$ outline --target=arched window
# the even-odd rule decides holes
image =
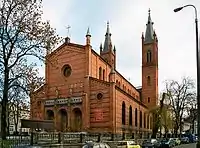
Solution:
[[[147,115],[147,129],[149,129],[149,115]]]
[[[125,124],[126,117],[125,119],[126,114],[125,113],[126,111],[125,106],[126,108],[125,103],[123,100],[122,107],[122,125],[126,125]]]
[[[151,79],[149,75],[147,78],[147,84],[148,86],[151,85]]]
[[[150,63],[151,61],[151,55],[152,57],[151,52],[149,49],[147,52],[147,63]]]
[[[146,128],[146,114],[144,112],[144,128]]]
[[[102,69],[103,68],[99,67],[99,78],[101,81],[102,77]]]
[[[129,109],[129,125],[132,126],[132,106],[130,106]]]
[[[142,129],[142,111],[140,111],[140,126]]]
[[[105,80],[105,70],[103,68],[103,80]]]
[[[148,103],[150,103],[150,97],[148,97]]]
[[[135,125],[137,128],[138,119],[137,115],[138,117],[138,113],[136,112],[138,112],[136,107],[135,112]]]

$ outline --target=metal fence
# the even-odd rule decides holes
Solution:
[[[98,142],[103,141],[119,141],[124,139],[124,136],[120,134],[102,133],[58,133],[54,132],[50,133],[49,132],[47,133],[31,133],[31,135],[27,136],[12,136],[8,137],[6,141],[0,141],[2,143],[0,143],[2,148],[12,148],[19,145],[24,145],[22,146],[29,145],[38,145],[42,146],[46,145],[63,144],[82,144],[88,141]],[[134,140],[139,144],[141,140],[140,139]],[[126,139],[131,139],[131,137],[127,137]]]

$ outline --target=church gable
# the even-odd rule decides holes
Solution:
[[[46,69],[47,77],[48,84],[51,85],[62,84],[67,81],[73,82],[75,80],[84,78],[85,74],[85,51],[84,46],[76,46],[66,45],[59,49],[58,49],[52,53],[46,61],[47,65]]]

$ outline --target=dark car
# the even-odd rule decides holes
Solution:
[[[181,139],[181,143],[184,144],[190,143],[189,142],[189,138],[187,137],[182,137]]]
[[[163,139],[161,142],[161,147],[164,148],[171,148],[175,146],[176,144],[173,138],[168,138],[170,139]]]
[[[142,148],[161,148],[161,144],[160,141],[159,141],[156,139],[150,139],[148,140],[144,140],[142,144]]]

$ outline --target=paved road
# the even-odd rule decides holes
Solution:
[[[176,148],[196,148],[196,143],[191,143],[193,144],[184,144],[179,146],[173,147]]]

